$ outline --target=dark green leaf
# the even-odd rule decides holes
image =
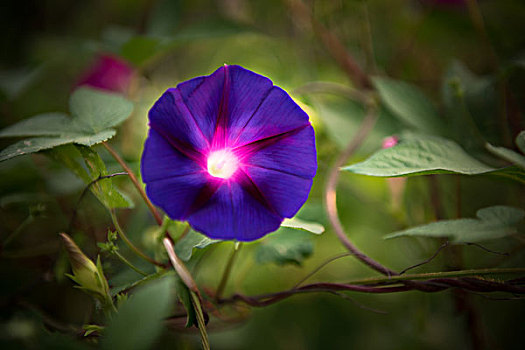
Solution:
[[[186,327],[190,327],[194,325],[197,326],[198,324],[197,320],[196,311],[193,305],[191,298],[190,290],[188,288],[179,277],[176,277],[176,287],[177,295],[187,312],[187,318]]]
[[[509,167],[502,168],[486,174],[488,174],[511,179],[525,184],[525,170],[519,167],[515,166],[511,166]]]
[[[58,136],[70,133],[71,118],[67,115],[63,113],[46,113],[23,120],[18,123],[11,126],[7,127],[0,131],[0,137],[13,137],[36,136]]]
[[[76,175],[80,178],[87,184],[93,180],[89,174],[86,169],[80,162],[83,158],[80,152],[78,147],[72,144],[68,144],[48,150],[45,155],[47,155],[56,161],[61,163],[72,171]]]
[[[181,260],[187,261],[191,258],[194,248],[202,249],[212,244],[222,242],[221,240],[217,240],[211,239],[191,229],[185,236],[178,240],[174,247],[174,250]]]
[[[100,157],[97,152],[88,147],[83,146],[66,145],[49,150],[47,154],[52,158],[61,163],[67,167],[87,184],[95,180],[100,176],[108,175],[105,164]],[[126,196],[117,190],[113,185],[111,177],[97,181],[90,186],[90,190],[100,201],[104,205],[108,208],[126,208],[133,207],[133,202]],[[80,163],[83,159],[84,166]]]
[[[34,153],[40,151],[52,148],[58,146],[70,143],[72,142],[70,138],[52,137],[41,137],[39,138],[32,138],[20,141],[5,148],[0,152],[0,162],[17,156]]]
[[[16,156],[33,153],[69,143],[74,143],[89,146],[108,140],[115,135],[116,131],[112,128],[120,123],[130,115],[133,107],[132,103],[128,101],[119,95],[86,88],[82,88],[75,91],[70,99],[70,107],[73,117],[69,118],[65,114],[57,113],[42,114],[22,121],[1,131],[0,137],[39,136],[47,136],[40,138],[27,139],[10,146],[0,152],[0,162]]]
[[[111,178],[108,178],[99,180],[90,187],[94,193],[102,202],[107,208],[123,208],[132,207],[133,203],[125,196],[114,187]],[[97,153],[89,147],[79,146],[80,152],[89,171],[91,180],[95,180],[101,176],[108,175],[105,164]]]
[[[292,264],[300,265],[302,261],[311,255],[314,247],[312,240],[312,236],[304,232],[285,228],[282,228],[262,240],[255,253],[255,258],[258,263],[274,263],[279,265]]]
[[[317,98],[313,99],[314,105],[321,120],[330,138],[342,149],[348,144],[360,127],[361,123],[365,116],[365,111],[359,104],[342,97],[329,95],[323,98]],[[366,139],[366,140],[360,148],[361,153],[371,152],[376,149],[377,145],[387,136],[399,133],[401,124],[391,113],[384,108],[380,108],[379,113],[379,117],[375,126]]]
[[[173,276],[167,276],[159,280],[152,282],[141,288],[128,299],[119,309],[117,314],[110,320],[102,338],[101,343],[103,349],[149,349],[161,333],[163,326],[164,318],[170,314],[174,301],[174,292],[175,284]]]
[[[471,175],[487,173],[496,170],[482,163],[468,155],[461,147],[454,142],[443,138],[428,136],[406,135],[396,146],[378,151],[366,160],[362,162],[344,167],[343,170],[365,175],[386,177],[415,175],[426,174],[455,173]]]
[[[417,87],[404,82],[393,80],[388,78],[376,77],[373,80],[374,85],[379,93],[382,101],[390,111],[404,123],[421,131],[439,134],[442,129],[442,123],[439,115],[436,109],[432,103]]]
[[[497,132],[498,128],[494,120],[493,115],[497,114],[497,109],[496,94],[491,77],[479,77],[469,71],[467,67],[460,62],[455,61],[448,69],[443,80],[442,91],[445,109],[448,121],[447,134],[453,138],[457,142],[464,146],[467,150],[472,149],[478,151],[484,147],[485,139],[494,140],[498,138]]]
[[[465,242],[476,242],[499,238],[517,233],[516,226],[525,216],[525,210],[507,206],[494,206],[481,209],[476,213],[477,218],[473,219],[468,218],[452,220],[443,220],[424,225],[414,227],[387,235],[385,239],[407,236],[440,237],[449,237],[454,242],[460,243]]]

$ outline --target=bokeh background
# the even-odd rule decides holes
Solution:
[[[0,129],[35,114],[51,111],[67,111],[68,96],[76,86],[95,80],[101,69],[110,69],[111,83],[97,81],[100,87],[123,92],[135,103],[135,110],[111,142],[137,171],[147,128],[147,110],[165,89],[195,76],[208,75],[223,64],[238,64],[268,77],[289,92],[308,113],[316,130],[319,168],[310,197],[300,216],[324,224],[328,230],[320,236],[310,235],[303,246],[295,246],[297,259],[280,264],[260,254],[260,241],[243,246],[225,293],[242,292],[249,295],[288,289],[322,262],[345,251],[330,228],[323,210],[322,192],[328,168],[342,148],[351,140],[365,114],[361,107],[336,91],[327,91],[317,82],[329,82],[332,88],[353,86],[294,0],[115,0],[97,1],[2,1],[0,13]],[[507,100],[510,128],[502,133],[498,118],[482,119],[480,127],[497,142],[506,143],[523,127],[525,69],[511,68],[510,62],[523,61],[525,53],[525,2],[518,0],[443,1],[435,0],[304,0],[316,20],[336,36],[368,75],[384,75],[418,85],[441,108],[441,94],[447,71],[454,65],[463,64],[476,79],[490,79],[509,70],[506,93],[481,97],[477,108],[484,111],[500,108],[502,98]],[[79,336],[75,331],[93,318],[94,302],[63,275],[70,268],[56,233],[66,230],[74,208],[79,209],[71,233],[87,255],[94,259],[110,225],[109,216],[93,196],[87,196],[79,206],[77,200],[85,185],[70,172],[43,155],[31,155],[0,163],[0,232],[3,239],[20,228],[20,236],[0,256],[0,344],[6,348],[82,349],[96,346],[96,339]],[[241,318],[225,322],[211,320],[209,330],[212,349],[472,349],[473,339],[480,336],[486,349],[521,349],[525,343],[525,303],[519,300],[495,300],[479,295],[448,291],[429,294],[416,292],[388,295],[348,294],[348,298],[327,294],[298,295],[269,307],[244,310]],[[360,249],[397,271],[433,255],[440,242],[422,239],[383,240],[382,235],[437,218],[431,202],[436,192],[441,199],[443,218],[453,217],[457,207],[457,177],[441,175],[433,192],[426,177],[408,178],[401,193],[393,196],[388,180],[345,173],[341,176],[338,201],[341,220]],[[461,179],[461,212],[469,218],[481,207],[500,203],[524,207],[523,185],[482,176]],[[524,266],[523,242],[505,238],[487,244],[492,250],[514,252],[508,258],[472,247],[464,247],[462,267]],[[127,179],[117,178],[117,186],[135,201],[135,209],[121,211],[121,222],[132,239],[147,247],[153,220]],[[203,288],[215,288],[233,243],[225,242],[205,252],[193,272]],[[376,275],[350,256],[332,262],[308,280],[342,282]],[[364,145],[349,162],[359,161],[381,148],[382,140],[405,129],[385,111]],[[156,349],[199,349],[198,333],[172,324],[157,342]],[[137,277],[110,258],[103,260],[111,285],[120,285]],[[458,264],[450,250],[415,272],[447,270]],[[119,166],[100,148],[110,172],[120,171]],[[11,141],[1,139],[1,149]]]

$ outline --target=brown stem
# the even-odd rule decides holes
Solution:
[[[111,155],[121,166],[128,174],[133,184],[150,210],[159,226],[162,225],[162,217],[154,206],[149,199],[136,176],[132,170],[125,162],[120,156],[110,145],[105,142],[101,143]]]
[[[343,291],[375,294],[394,293],[403,292],[420,289],[419,284],[409,284],[399,285],[400,281],[386,281],[381,285],[367,285],[332,283],[315,283],[279,292],[264,294],[253,296],[248,296],[241,294],[236,294],[229,298],[219,300],[218,304],[228,304],[240,301],[254,307],[263,307],[280,301],[297,294],[325,292],[330,293]],[[484,279],[471,277],[464,277],[460,278],[437,278],[426,281],[435,288],[426,290],[429,292],[438,292],[449,289],[473,292],[504,292],[516,294],[525,294],[525,288],[512,285],[508,283],[496,282]]]
[[[220,299],[225,288],[233,266],[234,261],[237,256],[242,244],[241,242],[236,242],[235,241],[234,246],[224,270],[219,284],[216,291],[215,297],[216,301]]]
[[[354,256],[365,264],[377,271],[385,275],[395,275],[398,274],[369,257],[362,252],[349,240],[339,219],[338,215],[336,199],[336,189],[339,177],[340,168],[344,165],[349,157],[358,149],[374,126],[377,119],[377,112],[375,106],[369,106],[367,114],[355,136],[350,142],[346,148],[339,156],[329,172],[328,179],[325,189],[325,207],[331,224],[336,234],[341,242]]]
[[[152,264],[156,265],[165,268],[168,267],[164,264],[155,260],[147,255],[135,246],[129,239],[125,233],[122,229],[119,223],[114,209],[110,209],[110,214],[116,231],[119,236],[128,246],[132,251],[145,260]]]
[[[192,291],[199,295],[200,295],[198,288],[189,271],[184,264],[176,254],[174,250],[173,242],[170,236],[166,235],[167,236],[163,239],[163,243],[172,264],[177,273],[187,287]]]

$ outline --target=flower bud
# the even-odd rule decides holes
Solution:
[[[69,258],[70,263],[72,267],[73,275],[68,275],[71,279],[79,285],[79,288],[97,298],[103,304],[111,303],[111,298],[109,294],[109,287],[106,279],[104,275],[100,264],[100,260],[98,260],[96,265],[84,254],[71,238],[71,237],[64,233],[60,233],[63,242]]]

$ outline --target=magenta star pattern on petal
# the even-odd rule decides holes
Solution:
[[[187,220],[193,228],[212,238],[245,241],[255,240],[278,228],[283,219],[293,217],[307,199],[317,167],[314,131],[305,112],[280,88],[276,86],[267,78],[238,66],[223,66],[209,76],[194,78],[166,91],[149,111],[149,131],[141,161],[141,171],[147,194],[154,204],[162,208],[170,218],[177,220]]]

